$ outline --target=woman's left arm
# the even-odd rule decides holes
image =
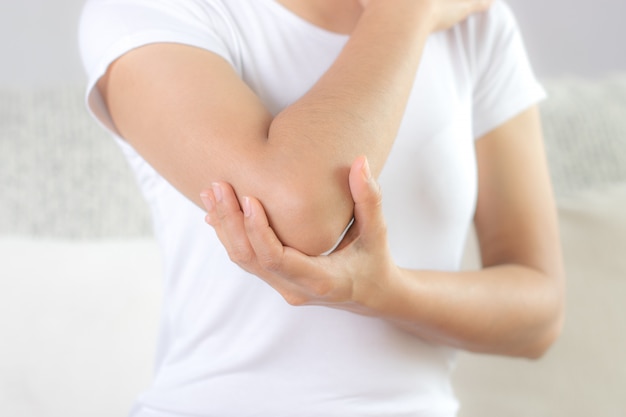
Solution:
[[[207,221],[213,226],[232,259],[245,269],[263,279],[293,305],[324,305],[387,319],[427,340],[477,352],[534,358],[541,356],[558,336],[563,322],[564,283],[556,212],[543,147],[539,116],[536,108],[531,108],[498,127],[477,141],[476,147],[479,172],[479,193],[475,222],[482,255],[483,269],[476,271],[448,272],[403,269],[396,266],[389,251],[381,208],[381,195],[364,158],[357,159],[350,172],[350,186],[355,205],[355,222],[339,249],[329,256],[309,257],[280,243],[274,234],[258,200],[245,196],[241,209],[232,189],[227,183],[213,184],[219,193],[208,190],[202,195],[208,210]]]
[[[534,106],[477,140],[476,147],[478,168],[479,190],[475,222],[483,266],[483,270],[454,273],[402,270],[395,292],[407,291],[420,301],[413,304],[408,298],[397,297],[384,309],[396,309],[391,315],[418,318],[413,326],[419,328],[433,339],[471,351],[535,358],[541,356],[554,341],[560,332],[563,320],[565,279],[563,272],[556,210],[546,161],[538,109]],[[412,327],[403,318],[404,326]]]

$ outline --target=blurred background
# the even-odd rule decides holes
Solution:
[[[555,0],[551,1],[533,0],[510,0],[509,3],[515,10],[537,73],[541,78],[568,75],[594,77],[626,68],[626,26],[623,21],[626,14],[626,2],[619,0]],[[84,79],[76,46],[76,23],[84,0],[29,0],[15,1],[3,0],[0,4],[0,48],[3,64],[0,68],[0,85],[24,85],[76,82]]]
[[[77,23],[84,0],[0,0],[0,251],[0,417],[102,417],[125,416],[133,400],[149,379],[156,333],[160,292],[160,263],[157,248],[151,236],[149,216],[124,159],[112,140],[88,117],[83,104],[84,76],[77,48]],[[455,384],[464,405],[460,417],[626,417],[626,364],[623,358],[626,347],[626,178],[626,0],[509,0],[519,22],[536,74],[544,82],[551,98],[542,104],[547,152],[558,201],[568,279],[568,320],[563,336],[547,356],[537,363],[519,360],[461,355]],[[466,267],[476,267],[476,252],[470,239]]]

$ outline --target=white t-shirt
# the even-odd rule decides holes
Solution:
[[[233,265],[211,228],[203,222],[204,213],[156,173],[129,145],[119,139],[152,210],[156,235],[162,247],[165,266],[164,298],[154,380],[136,402],[156,416],[283,417],[454,416],[458,406],[448,378],[454,363],[454,349],[430,344],[382,320],[324,307],[292,307],[264,282]],[[407,268],[457,271],[475,208],[477,182],[474,140],[544,97],[530,69],[516,25],[508,7],[498,1],[486,14],[474,16],[449,31],[436,33],[429,38],[399,134],[379,180],[384,191],[384,207],[391,249],[396,263]],[[88,104],[95,117],[115,134],[108,112],[94,86],[112,61],[132,49],[153,42],[178,42],[203,48],[224,57],[274,114],[297,99],[329,68],[348,38],[329,32],[304,21],[273,0],[90,0],[85,7],[81,23],[81,51],[89,78]]]

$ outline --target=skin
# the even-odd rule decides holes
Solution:
[[[479,271],[465,272],[416,271],[398,268],[390,255],[381,211],[381,196],[375,180],[384,165],[398,128],[426,39],[434,31],[445,29],[489,7],[490,2],[461,0],[285,0],[281,3],[312,23],[340,33],[350,33],[349,41],[337,60],[306,95],[273,117],[223,60],[210,53],[182,45],[158,44],[136,49],[115,62],[98,84],[120,133],[154,168],[192,201],[207,210],[207,221],[215,228],[231,259],[275,288],[292,305],[321,305],[384,318],[422,338],[472,351],[539,358],[559,334],[563,316],[563,276],[555,210],[544,155],[538,111],[533,107],[485,135],[476,144],[480,188],[475,222],[485,268]],[[338,250],[329,256],[315,256],[331,247],[354,214],[355,222]]]
[[[353,205],[347,181],[348,168],[358,155],[366,155],[376,176],[381,171],[396,135],[427,38],[431,32],[455,23],[472,12],[486,8],[488,3],[465,0],[370,0],[365,8],[357,0],[315,1],[288,1],[297,13],[323,27],[351,33],[348,43],[332,66],[306,94],[274,117],[222,58],[201,49],[175,44],[153,44],[133,50],[113,63],[98,84],[118,131],[160,174],[198,206],[202,207],[199,192],[217,179],[231,183],[240,195],[254,195],[262,201],[273,227],[281,241],[308,254],[319,254],[332,247],[352,217]],[[338,9],[340,19],[327,20]]]
[[[292,248],[284,246],[272,231],[260,202],[252,197],[244,197],[241,210],[229,184],[217,183],[203,194],[207,209],[207,222],[212,225],[231,256],[241,267],[263,279],[274,288],[292,305],[320,305],[385,318],[424,339],[475,352],[534,358],[542,356],[560,333],[563,317],[564,282],[555,210],[543,152],[542,138],[537,109],[533,107],[485,135],[476,143],[479,172],[479,195],[475,221],[482,255],[483,269],[478,271],[448,272],[401,269],[394,263],[389,251],[381,208],[382,196],[364,157],[357,158],[351,169],[349,179],[352,197],[355,203],[355,222],[337,251],[328,256],[310,257]],[[215,189],[221,197],[216,199]]]

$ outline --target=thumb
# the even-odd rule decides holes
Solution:
[[[372,176],[366,156],[361,156],[356,159],[351,168],[349,176],[349,182],[352,198],[355,205],[354,209],[355,225],[358,229],[359,235],[363,236],[373,233],[384,232],[385,228],[382,210],[382,196],[379,185]]]

